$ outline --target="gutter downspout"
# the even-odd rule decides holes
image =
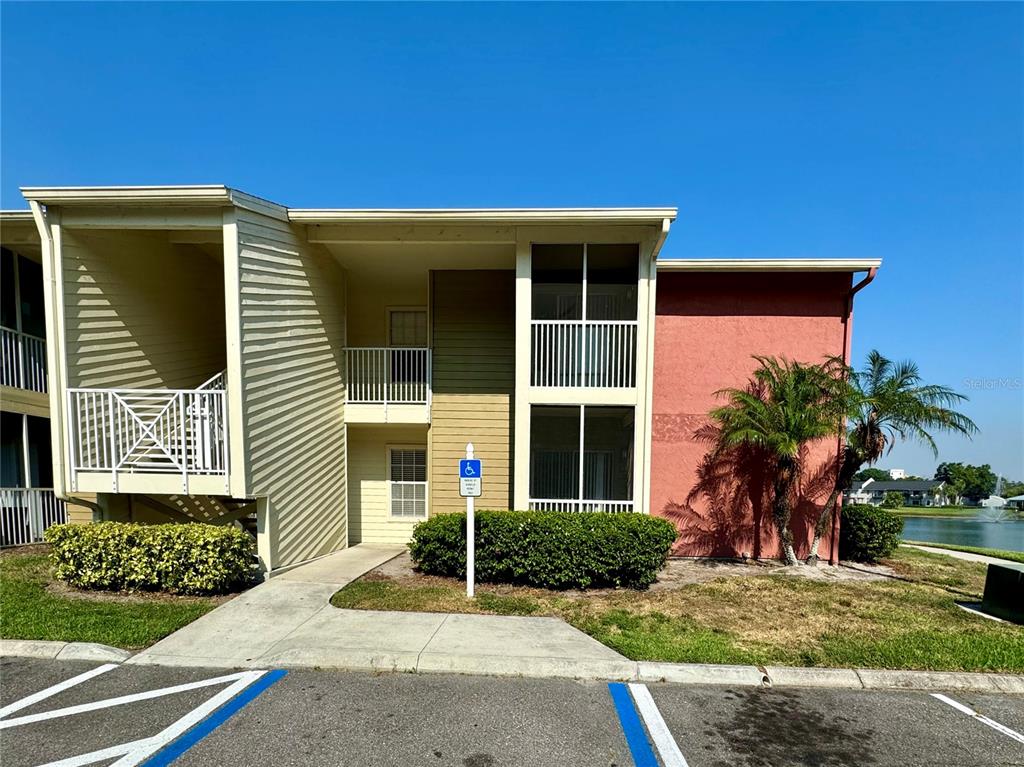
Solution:
[[[853,302],[855,294],[864,288],[874,280],[877,274],[878,267],[871,267],[864,278],[852,287],[846,298],[846,308],[843,321],[844,331],[844,340],[842,362],[849,367],[851,354]],[[829,565],[835,565],[838,561],[838,537],[840,508],[843,502],[842,494],[837,499],[833,514],[832,534],[830,546]],[[845,442],[845,430],[837,437],[837,459],[842,453]]]
[[[64,379],[60,363],[63,351],[57,320],[57,302],[59,298],[54,262],[55,250],[45,210],[37,200],[28,199],[29,205],[40,237],[44,275],[44,301],[47,344],[48,390],[50,413],[51,444],[54,493],[60,499],[67,500],[65,482],[64,458],[66,449],[61,402],[61,393],[64,389]]]

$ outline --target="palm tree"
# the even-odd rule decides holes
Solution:
[[[801,460],[802,448],[809,443],[838,433],[849,402],[847,385],[841,362],[829,360],[823,365],[807,365],[782,359],[756,356],[759,366],[746,389],[726,389],[716,393],[728,397],[728,404],[714,409],[710,414],[718,429],[718,446],[721,451],[745,445],[757,447],[770,457],[772,481],[772,518],[782,546],[783,558],[787,565],[798,565],[790,525],[792,497],[802,470]]]
[[[945,386],[923,384],[917,365],[910,361],[892,362],[873,349],[868,355],[864,370],[848,374],[850,404],[846,444],[840,453],[834,488],[818,519],[808,562],[816,562],[818,547],[828,525],[830,514],[841,494],[850,489],[855,474],[866,464],[873,464],[893,447],[897,439],[918,441],[928,445],[937,458],[938,451],[931,431],[942,431],[962,434],[969,437],[979,431],[971,419],[953,408],[968,398]]]

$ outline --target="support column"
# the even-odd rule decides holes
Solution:
[[[529,396],[531,361],[532,272],[531,245],[517,230],[516,257],[515,342],[515,384],[514,413],[513,508],[517,510],[528,510],[529,492],[530,442],[530,405]]]
[[[257,528],[257,552],[261,568],[265,574],[269,574],[274,564],[274,535],[276,526],[273,519],[273,507],[268,497],[261,497],[256,500]]]

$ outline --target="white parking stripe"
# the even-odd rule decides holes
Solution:
[[[233,680],[234,684],[227,687],[154,736],[133,741],[48,763],[39,767],[79,767],[120,757],[111,767],[134,767],[157,752],[243,690],[267,672],[262,670],[242,672],[215,679],[220,682]]]
[[[45,764],[39,767],[78,767],[112,759],[121,756],[150,741],[151,737],[121,744],[103,749]]]
[[[145,743],[140,743],[130,752],[114,763],[109,767],[135,767],[183,734],[265,674],[265,670],[247,672],[234,683],[188,713]]]
[[[1024,735],[1004,725],[978,713],[969,707],[942,694],[932,693],[933,697],[947,704],[961,712],[970,716],[1012,739],[1024,744]]]
[[[240,672],[199,681],[127,695],[20,717],[0,721],[0,730],[71,715],[160,697],[186,691],[233,681],[249,676],[254,672]]]
[[[99,675],[118,667],[118,664],[104,664],[52,686],[23,698],[0,709],[0,719],[12,713],[44,700]]]
[[[638,710],[661,758],[664,767],[689,767],[654,701],[648,688],[644,684],[631,682],[628,686]]]

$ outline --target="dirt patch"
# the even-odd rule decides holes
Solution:
[[[238,594],[231,594],[205,597],[177,595],[160,592],[137,592],[95,591],[75,588],[61,581],[51,580],[45,586],[45,591],[58,597],[95,602],[137,603],[171,602],[179,604],[188,603],[206,604],[217,606],[231,599]]]
[[[825,582],[872,581],[884,580],[897,575],[891,568],[881,565],[833,566],[822,563],[815,567],[807,566],[787,567],[778,562],[762,560],[723,560],[671,558],[659,573],[657,581],[648,588],[653,593],[675,590],[682,586],[709,582],[724,578],[784,575]],[[453,583],[453,579],[422,575],[415,570],[408,551],[374,569],[367,576],[399,581],[415,582],[420,585],[441,585]],[[561,597],[582,597],[611,594],[628,590],[620,589],[593,589],[585,591],[573,590],[558,593]],[[533,589],[540,594],[551,594],[544,589]],[[499,584],[488,584],[488,588],[500,588]],[[510,587],[521,593],[525,587]]]

